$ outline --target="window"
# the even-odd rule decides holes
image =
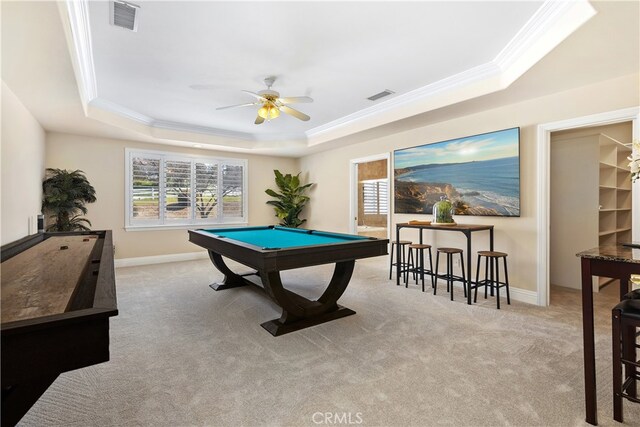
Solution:
[[[230,159],[187,156],[167,152],[145,151],[126,149],[127,188],[126,193],[126,228],[147,227],[163,227],[208,224],[247,223],[246,201],[247,197],[246,184],[247,161],[240,159]]]
[[[379,214],[383,215],[388,213],[388,202],[387,183],[387,179],[382,179],[380,180],[371,180],[363,181],[363,200],[364,214]]]

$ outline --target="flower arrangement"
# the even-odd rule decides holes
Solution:
[[[629,163],[628,165],[630,169],[631,173],[631,179],[633,183],[640,178],[640,140],[634,140],[632,144],[633,151],[631,156],[628,157]]]

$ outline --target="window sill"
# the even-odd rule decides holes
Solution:
[[[127,232],[131,231],[135,232],[140,231],[152,231],[175,230],[191,230],[205,228],[222,228],[243,226],[247,226],[249,224],[246,222],[240,222],[236,223],[206,223],[200,224],[178,225],[147,225],[125,226],[124,228]]]

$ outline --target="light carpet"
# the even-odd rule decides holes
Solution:
[[[494,298],[469,307],[463,300],[461,287],[456,289],[455,302],[451,302],[442,282],[435,297],[430,289],[423,294],[415,284],[406,289],[388,280],[387,257],[357,261],[355,274],[340,303],[358,314],[274,339],[259,324],[279,316],[278,308],[255,289],[239,288],[216,292],[207,286],[223,276],[206,260],[117,269],[119,316],[111,320],[111,361],[61,375],[21,421],[22,426],[175,426],[200,425],[223,426],[306,426],[329,425],[408,426],[584,426],[582,340],[579,292],[554,288],[550,309],[515,302],[497,311]],[[596,343],[599,419],[601,426],[620,426],[612,418],[610,312],[617,290],[612,288],[596,295]],[[301,294],[319,296],[332,272],[331,265],[285,272],[284,281]],[[625,425],[640,426],[640,405],[625,401]]]

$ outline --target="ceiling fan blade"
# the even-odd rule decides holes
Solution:
[[[234,105],[216,108],[216,110],[223,110],[228,109],[241,107],[258,105],[259,103],[260,102],[255,102],[253,103],[247,103]]]
[[[264,118],[258,115],[254,123],[257,125],[262,124],[265,120]]]
[[[312,98],[305,96],[301,96],[303,97],[291,97],[279,98],[279,101],[283,104],[304,103],[309,103],[314,102]]]
[[[250,91],[244,90],[241,91],[244,92],[253,96],[262,102],[264,102],[267,100],[264,97],[256,93]]]
[[[310,118],[309,116],[299,111],[285,105],[283,105],[279,107],[281,111],[282,111],[303,121],[307,121],[311,119]]]

